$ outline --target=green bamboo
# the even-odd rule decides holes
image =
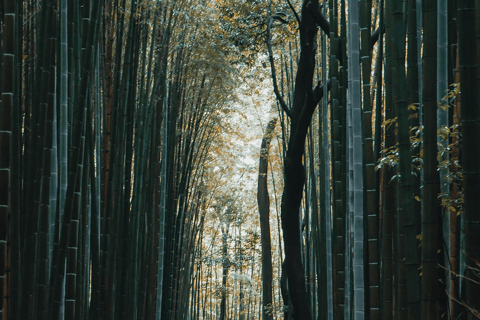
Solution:
[[[424,159],[424,183],[425,185],[422,224],[423,235],[422,242],[422,318],[427,319],[437,319],[440,304],[437,275],[438,255],[437,250],[440,248],[438,242],[438,216],[439,212],[437,197],[439,186],[437,167],[437,141],[436,137],[437,131],[437,124],[436,120],[437,108],[437,95],[436,91],[437,73],[437,35],[436,31],[437,23],[437,1],[423,1],[423,8],[424,34],[425,37],[423,56],[423,89],[424,119],[424,141],[423,145]]]
[[[4,28],[3,43],[1,52],[3,67],[1,73],[1,80],[0,85],[2,93],[0,107],[0,151],[2,155],[0,158],[0,179],[4,182],[0,188],[0,288],[0,296],[2,301],[0,303],[0,316],[4,317],[4,309],[5,311],[4,298],[5,294],[9,294],[10,287],[5,293],[6,285],[7,256],[8,215],[10,214],[12,207],[11,195],[9,190],[12,182],[11,160],[13,143],[12,138],[12,125],[16,122],[14,118],[14,89],[15,41],[15,1],[5,1],[3,14]]]
[[[82,174],[82,184],[80,204],[79,224],[77,256],[76,267],[77,271],[75,289],[75,306],[74,315],[75,319],[88,319],[88,295],[86,294],[87,288],[90,292],[90,238],[91,212],[90,199],[91,195],[90,191],[91,185],[89,177],[90,175],[90,150],[88,149],[90,142],[88,141],[87,132],[85,135],[84,168]],[[91,92],[95,92],[93,90],[94,85],[92,80]],[[86,123],[92,123],[91,118],[86,120]],[[93,109],[91,106],[94,102],[90,102],[89,110]]]
[[[20,309],[20,318],[32,318],[36,316],[44,316],[44,296],[38,297],[35,291],[45,285],[46,280],[42,269],[45,259],[37,264],[36,258],[43,248],[44,242],[48,238],[42,237],[41,244],[37,247],[38,239],[37,235],[40,227],[39,222],[45,222],[45,217],[39,217],[40,195],[43,165],[49,165],[51,161],[44,161],[43,154],[44,143],[52,140],[45,137],[47,118],[48,95],[50,91],[49,75],[52,70],[50,63],[53,56],[46,56],[45,51],[54,49],[51,42],[54,35],[52,31],[53,17],[53,8],[44,1],[40,7],[38,38],[33,38],[32,43],[38,42],[33,49],[38,56],[32,68],[33,79],[31,84],[39,89],[32,92],[31,107],[31,119],[32,132],[26,149],[27,155],[25,163],[27,169],[25,175],[26,186],[25,191],[25,205],[22,214],[24,219],[23,230],[26,239],[22,248],[23,284],[22,291],[31,297],[30,302],[25,308]],[[41,273],[39,281],[37,270]],[[39,39],[49,39],[43,42]],[[49,24],[46,17],[50,17]],[[41,300],[37,303],[36,298]]]
[[[168,149],[167,147],[169,138],[168,129],[168,117],[167,98],[165,98],[163,121],[163,133],[162,158],[161,181],[161,197],[159,217],[159,230],[158,235],[159,239],[158,244],[157,277],[156,311],[155,315],[155,319],[158,320],[162,318],[163,297],[162,297],[164,289],[163,288],[165,261],[165,228],[167,193],[167,169]]]
[[[19,319],[21,295],[21,283],[22,279],[21,266],[21,250],[22,246],[21,227],[22,185],[21,169],[22,157],[22,147],[24,140],[22,136],[22,123],[23,113],[20,107],[25,100],[22,96],[21,91],[21,85],[26,77],[22,73],[22,62],[18,57],[15,61],[15,68],[14,72],[15,76],[13,84],[13,104],[18,107],[12,109],[11,164],[11,175],[10,179],[11,201],[10,239],[11,243],[10,260],[11,261],[10,268],[17,271],[10,273],[11,277],[11,284],[9,287],[10,302],[7,317],[14,320]],[[23,38],[23,2],[16,2],[15,37],[16,38],[14,56],[21,57],[23,50],[23,42],[18,40]],[[4,70],[8,70],[8,64],[4,64]],[[4,83],[2,79],[0,83]],[[26,108],[25,113],[29,109]]]
[[[92,269],[91,282],[91,302],[88,308],[88,315],[90,319],[100,319],[100,312],[99,308],[100,304],[101,276],[101,256],[99,239],[100,241],[100,217],[99,204],[97,194],[100,190],[98,189],[100,176],[95,174],[94,157],[95,159],[93,138],[91,130],[86,130],[86,151],[88,155],[90,164],[87,174],[89,175],[91,187],[91,224],[90,228],[91,258]],[[92,112],[87,113],[87,123],[91,123],[91,116]],[[97,52],[97,60],[95,64],[96,71],[98,69],[99,57]],[[96,130],[100,131],[97,122]],[[97,158],[97,167],[100,159]],[[98,110],[94,113],[98,114]],[[97,104],[100,104],[97,99]]]
[[[354,198],[353,203],[354,214],[353,218],[354,222],[353,237],[353,277],[354,303],[354,319],[363,319],[365,312],[365,295],[363,263],[363,243],[364,239],[363,202],[364,197],[363,182],[364,176],[363,171],[362,146],[363,136],[361,124],[361,111],[360,96],[361,92],[360,53],[359,25],[358,14],[358,1],[354,0],[349,2],[349,47],[350,57],[348,61],[349,65],[350,111],[352,124],[351,139],[353,146],[353,163],[350,164],[353,170],[353,183],[350,187],[353,191]]]
[[[87,89],[88,71],[91,65],[93,49],[95,44],[98,18],[103,6],[96,2],[92,8],[94,14],[89,28],[86,52],[82,58],[83,72],[82,80],[80,86],[78,115],[75,119],[74,128],[74,145],[72,148],[72,159],[69,171],[69,182],[67,190],[66,203],[66,211],[62,223],[62,232],[60,238],[60,246],[57,254],[53,253],[57,260],[51,265],[56,267],[55,273],[52,273],[52,278],[51,283],[53,283],[54,291],[50,300],[50,304],[53,305],[52,310],[52,318],[58,318],[60,311],[60,305],[62,293],[62,288],[64,273],[67,241],[70,231],[70,226],[72,221],[75,180],[80,178],[82,157],[81,142],[81,135],[83,127],[83,114],[85,107],[86,93]]]
[[[407,310],[409,318],[419,318],[421,309],[420,304],[421,291],[419,274],[420,261],[417,237],[421,232],[420,228],[421,206],[420,201],[414,201],[412,210],[406,213],[403,227],[405,231],[405,264],[407,275]],[[407,61],[407,105],[415,107],[419,100],[418,65],[417,54],[418,56],[417,39],[417,20],[415,14],[415,1],[410,0],[407,4],[407,40],[408,44]],[[412,173],[413,195],[420,199],[420,175],[417,169],[414,176]],[[410,130],[419,125],[419,116],[416,117],[409,114],[409,126]],[[419,149],[410,147],[412,155],[418,153]]]
[[[361,43],[362,83],[363,85],[363,117],[364,149],[365,173],[364,171],[366,193],[365,198],[366,217],[367,221],[366,226],[367,237],[366,256],[368,259],[368,265],[365,272],[368,285],[368,294],[366,298],[369,306],[368,317],[372,319],[379,319],[379,266],[378,233],[378,207],[376,203],[376,189],[375,160],[372,127],[372,116],[370,92],[371,51],[371,1],[359,1],[359,8]]]
[[[406,270],[405,263],[405,258],[406,250],[411,250],[411,246],[406,248],[405,243],[410,243],[415,242],[415,233],[410,233],[406,234],[404,226],[406,216],[413,211],[413,184],[411,172],[411,157],[408,120],[408,106],[406,92],[405,53],[403,48],[405,47],[405,31],[403,7],[400,3],[394,2],[392,6],[392,13],[393,19],[392,26],[394,30],[393,35],[395,59],[395,67],[393,75],[394,83],[395,114],[398,118],[397,134],[396,138],[399,150],[399,160],[397,190],[398,197],[396,221],[397,225],[397,238],[396,238],[398,269],[398,295],[399,301],[397,309],[402,319],[406,319],[407,315],[407,301],[408,289],[406,281],[408,271],[409,277],[411,272],[416,275],[417,271],[413,269]],[[411,290],[416,290],[412,286]]]
[[[321,242],[325,249],[322,253],[325,253],[326,263],[325,273],[322,272],[323,278],[326,282],[326,288],[324,297],[326,306],[324,315],[328,320],[333,320],[334,314],[333,279],[333,258],[332,254],[331,209],[330,172],[330,147],[328,122],[328,100],[327,87],[323,86],[323,95],[321,109],[322,118],[319,120],[322,124],[322,132],[320,138],[322,142],[321,161],[322,166],[321,183],[321,198],[323,202],[321,213],[320,223],[322,230],[322,240]],[[322,82],[327,83],[327,44],[326,39],[328,35],[322,34]],[[325,15],[326,8],[323,9]]]
[[[478,198],[479,183],[478,174],[478,165],[474,160],[478,152],[478,130],[479,116],[477,104],[478,81],[476,77],[478,67],[476,59],[477,53],[475,46],[471,47],[468,43],[472,44],[475,40],[475,16],[477,8],[475,6],[474,1],[458,1],[457,7],[458,53],[460,76],[460,81],[462,96],[461,104],[462,146],[462,164],[464,184],[464,214],[465,248],[466,264],[471,265],[479,260],[478,248],[473,245],[473,240],[478,232],[478,216],[475,206],[475,198]],[[469,308],[480,309],[474,297],[479,291],[480,286],[476,283],[468,280],[464,282],[465,288],[462,292],[462,296]],[[468,278],[474,277],[474,270],[467,268],[464,275]],[[474,315],[468,310],[467,319],[473,319]]]
[[[345,226],[345,215],[342,206],[342,199],[343,195],[342,184],[342,152],[341,137],[342,135],[340,126],[342,117],[339,106],[342,101],[339,79],[339,67],[342,54],[342,42],[340,38],[336,37],[338,22],[337,14],[331,13],[330,24],[333,27],[330,33],[330,49],[329,76],[331,80],[332,87],[331,91],[330,118],[332,146],[331,144],[332,180],[332,207],[333,213],[332,226],[332,230],[333,278],[333,291],[334,315],[335,319],[341,319],[344,315],[344,288],[345,282],[344,278]],[[337,9],[338,5],[335,0],[332,4],[331,12]]]
[[[382,313],[383,319],[393,319],[394,311],[393,303],[396,293],[394,279],[395,263],[394,256],[393,243],[394,233],[393,226],[395,211],[395,202],[393,186],[391,179],[394,175],[393,170],[384,167],[382,172],[383,178],[384,200],[382,229],[383,239],[382,247],[383,255],[383,259],[382,264],[384,265],[382,278],[383,304]],[[392,56],[392,40],[391,31],[392,27],[391,8],[392,1],[385,2],[385,12],[384,16],[385,26],[385,75],[384,79],[385,89],[385,113],[384,120],[394,119],[393,97],[392,72],[394,60]],[[384,130],[385,139],[384,148],[393,147],[395,139],[394,132],[394,126],[386,126]]]
[[[50,185],[52,169],[51,167],[52,161],[53,128],[56,81],[53,56],[44,55],[43,68],[48,70],[48,72],[42,72],[42,89],[40,104],[41,112],[46,114],[40,117],[40,122],[45,122],[40,124],[41,131],[39,137],[43,137],[43,143],[37,143],[43,150],[36,152],[41,156],[42,164],[37,166],[37,175],[40,170],[41,175],[38,204],[36,249],[35,262],[36,263],[35,280],[36,289],[35,296],[35,317],[39,319],[45,319],[47,316],[47,288],[49,276],[48,268],[50,264],[49,249],[49,223]],[[47,38],[45,49],[55,53],[56,39],[54,35],[55,22],[54,15],[55,7],[51,3],[48,7],[47,18],[49,20],[46,27],[45,35]]]
[[[377,164],[380,157],[380,153],[383,135],[381,126],[383,114],[383,101],[382,97],[383,87],[383,77],[381,76],[383,71],[384,49],[384,39],[383,35],[384,29],[384,1],[380,0],[378,4],[379,10],[378,27],[380,31],[380,36],[377,49],[374,74],[375,92],[375,111],[374,134],[374,146],[373,150],[374,164]],[[382,190],[380,190],[382,185],[381,180],[382,171],[377,170],[375,183],[376,187],[375,202],[378,206],[379,219],[377,220],[379,225],[378,231],[379,241],[378,245],[379,251],[379,264],[381,264],[383,260],[383,256],[382,239],[379,238],[382,233],[382,228],[380,218],[383,203],[381,198]],[[379,275],[380,279],[379,286],[379,315],[382,317],[383,306],[382,301],[383,294],[382,293],[382,270],[379,270]]]
[[[67,22],[68,10],[68,5],[66,0],[62,0],[60,4],[60,50],[59,54],[60,64],[60,77],[59,81],[60,85],[59,100],[59,142],[58,150],[59,154],[59,200],[59,210],[63,213],[64,209],[65,195],[67,186],[68,154],[68,97],[68,90],[69,80],[68,73],[69,69],[68,50],[68,26]]]

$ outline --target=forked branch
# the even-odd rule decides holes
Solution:
[[[271,41],[271,27],[274,19],[271,14],[271,6],[272,0],[270,1],[267,7],[267,30],[266,39],[268,50],[270,65],[271,69],[272,79],[274,90],[276,97],[279,102],[282,109],[287,115],[287,116],[291,117],[291,112],[279,91],[277,82],[275,65],[274,62],[272,46]]]
[[[288,4],[295,16],[298,23],[299,25],[300,23],[300,19],[298,15],[290,1],[291,0],[286,0]],[[269,8],[271,3],[270,1]]]
[[[311,8],[311,13],[314,19],[316,24],[324,31],[328,38],[329,36],[330,38],[330,27],[329,23],[326,18],[325,18],[321,12],[321,7],[318,1],[310,1],[307,6],[307,7]]]

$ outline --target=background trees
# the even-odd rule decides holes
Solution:
[[[5,319],[34,319],[180,318],[188,311],[188,298],[194,260],[205,213],[202,200],[211,193],[204,188],[207,180],[205,164],[220,129],[220,118],[227,107],[234,81],[225,53],[226,44],[222,37],[198,25],[211,25],[217,12],[211,3],[203,2],[191,7],[188,2],[106,1],[12,1],[2,11],[2,27],[8,35],[2,42],[2,108],[2,233],[2,290],[2,311]],[[199,46],[198,37],[210,45]],[[193,16],[206,12],[200,21]]]

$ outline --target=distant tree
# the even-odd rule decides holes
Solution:
[[[262,272],[263,306],[263,310],[262,319],[273,319],[272,315],[273,311],[272,300],[272,262],[269,215],[270,207],[270,201],[268,193],[267,181],[269,156],[269,148],[274,128],[277,120],[273,119],[268,124],[263,137],[260,152],[258,179],[258,186],[257,197],[258,209],[260,217],[261,238],[262,250]]]

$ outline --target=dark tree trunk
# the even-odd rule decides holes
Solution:
[[[440,289],[437,274],[438,255],[437,250],[439,249],[438,238],[438,232],[442,229],[438,227],[438,202],[437,197],[439,190],[439,185],[437,167],[437,128],[436,124],[437,106],[436,93],[437,71],[436,67],[437,55],[437,33],[436,29],[437,23],[437,2],[434,0],[423,1],[424,32],[423,69],[424,132],[424,208],[422,218],[422,227],[423,231],[422,248],[422,319],[438,319],[439,315],[439,296]]]
[[[276,119],[272,119],[269,123],[267,127],[262,141],[260,153],[259,168],[258,185],[257,200],[260,217],[261,238],[262,252],[262,276],[263,298],[263,310],[262,315],[263,319],[272,319],[272,281],[273,273],[271,247],[269,216],[269,208],[270,204],[267,185],[268,162],[270,141],[276,123]]]
[[[287,274],[290,300],[293,308],[294,319],[311,319],[311,315],[305,287],[305,276],[301,258],[300,227],[298,214],[303,194],[305,179],[305,172],[303,164],[303,158],[305,147],[305,140],[312,117],[317,104],[323,95],[322,86],[313,87],[313,78],[315,70],[315,56],[317,28],[317,22],[320,18],[318,1],[303,1],[302,15],[300,23],[300,44],[301,50],[295,82],[295,88],[292,107],[289,109],[278,91],[271,48],[270,31],[272,18],[269,17],[267,33],[267,43],[269,47],[270,59],[275,92],[283,110],[290,116],[290,136],[288,142],[284,168],[285,182],[282,198],[281,211],[285,250],[285,265]]]
[[[8,228],[9,216],[11,212],[11,206],[12,202],[10,189],[11,183],[11,169],[12,165],[11,161],[12,129],[12,115],[14,106],[13,99],[13,77],[15,58],[14,54],[15,44],[14,32],[15,20],[15,1],[5,1],[4,6],[4,16],[1,22],[5,21],[3,36],[3,48],[2,65],[0,89],[1,90],[0,107],[0,179],[1,183],[0,190],[0,317],[6,318],[8,307],[7,299],[4,300],[4,296],[11,294],[10,285],[6,280],[10,266],[10,259],[7,258],[7,237],[10,237]]]
[[[230,264],[228,257],[228,248],[227,244],[228,234],[228,227],[226,228],[222,227],[222,294],[221,292],[222,297],[220,305],[220,320],[225,320],[227,314],[226,310],[227,308],[226,304],[227,292],[227,283],[228,271]]]
[[[460,77],[461,97],[462,101],[461,114],[462,147],[461,154],[464,184],[464,204],[465,234],[466,276],[464,289],[462,288],[462,299],[470,309],[480,310],[480,303],[478,298],[480,294],[480,286],[477,275],[478,265],[480,258],[480,247],[478,243],[478,237],[480,230],[480,217],[478,207],[478,200],[480,196],[480,172],[478,160],[480,156],[480,110],[478,105],[477,60],[477,49],[475,45],[475,10],[480,10],[474,6],[476,1],[470,0],[458,1],[457,7],[458,47]],[[467,319],[474,319],[475,316],[469,309]],[[474,281],[468,279],[475,279]]]
[[[395,207],[394,186],[390,182],[393,175],[393,169],[383,168],[383,177],[382,182],[384,191],[382,196],[383,200],[382,235],[382,251],[383,255],[382,268],[382,306],[381,315],[382,319],[389,320],[393,319],[394,311],[394,300],[396,293],[394,278],[395,269],[394,250],[393,244],[394,242],[394,225]],[[385,99],[385,120],[392,119],[395,117],[393,105],[393,87],[392,83],[393,73],[393,66],[394,60],[392,56],[392,18],[391,11],[392,1],[386,1],[384,13],[385,43],[385,74],[384,79]],[[391,147],[395,144],[394,126],[385,126],[384,131],[385,139],[384,143],[386,148]]]
[[[416,319],[420,317],[420,275],[419,277],[420,257],[416,236],[421,233],[420,228],[420,212],[421,210],[420,201],[412,201],[409,208],[405,213],[405,217],[403,227],[405,234],[404,240],[405,246],[405,261],[406,275],[407,297],[407,313],[409,318]],[[413,0],[408,1],[407,16],[407,37],[408,41],[407,62],[408,67],[407,72],[406,94],[407,100],[407,104],[410,105],[418,103],[419,97],[418,61],[417,56],[418,51],[417,46],[416,2]],[[420,174],[408,176],[413,192],[409,195],[412,197],[420,192]],[[409,115],[408,123],[410,128],[414,127],[419,125],[418,117],[412,117]],[[416,154],[418,150],[412,152]]]

